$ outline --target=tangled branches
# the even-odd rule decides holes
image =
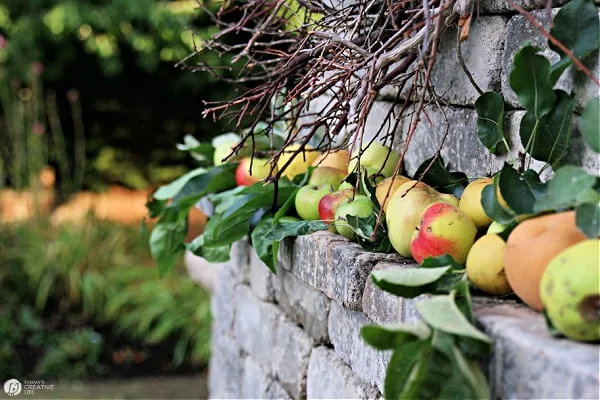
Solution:
[[[430,89],[429,80],[442,30],[458,15],[468,15],[471,5],[463,0],[370,0],[313,2],[309,0],[253,0],[239,1],[224,1],[220,9],[214,13],[202,6],[220,28],[220,32],[202,44],[202,51],[212,51],[221,56],[228,56],[242,67],[236,75],[227,79],[247,87],[240,96],[230,101],[206,104],[205,115],[217,118],[234,118],[238,124],[250,119],[252,125],[237,148],[250,140],[254,146],[258,132],[254,129],[261,119],[268,123],[264,133],[270,134],[276,126],[283,124],[294,129],[287,129],[282,148],[270,150],[273,180],[277,180],[287,165],[276,167],[278,159],[291,143],[300,143],[294,147],[296,153],[317,149],[325,153],[339,148],[366,149],[365,131],[366,119],[383,87],[394,87],[397,101],[404,100],[400,113],[391,108],[374,135],[380,142],[392,144],[395,127],[406,117],[410,122],[405,141],[411,141]],[[223,77],[222,73],[205,64],[192,64],[192,57],[185,61],[187,67],[208,72]],[[248,40],[244,43],[230,44],[232,35],[244,35]],[[395,169],[400,169],[402,158]]]

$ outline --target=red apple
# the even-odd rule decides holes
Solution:
[[[335,218],[335,213],[340,206],[347,203],[351,201],[354,195],[354,189],[344,189],[326,195],[320,200],[318,208],[320,220],[333,221]],[[331,225],[331,230],[335,232],[336,231],[335,226]]]
[[[268,178],[271,168],[266,159],[253,158],[251,171],[250,172],[251,161],[251,157],[245,157],[240,162],[236,170],[235,179],[238,186],[249,186],[262,180]]]
[[[329,185],[307,185],[309,186],[304,186],[299,189],[294,200],[297,213],[303,220],[319,220],[319,211],[318,209],[320,201],[324,196],[334,191],[333,187]]]
[[[435,257],[446,254],[452,255],[455,261],[461,264],[465,263],[468,253],[474,242],[477,233],[477,229],[475,225],[467,215],[456,206],[443,202],[439,202],[429,205],[423,212],[420,223],[414,232],[412,238],[410,250],[413,257],[418,263],[422,263],[427,257]]]

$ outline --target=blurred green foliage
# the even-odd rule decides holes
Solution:
[[[0,362],[0,380],[13,376],[28,376],[66,378],[76,378],[105,374],[111,367],[111,353],[114,361],[114,342],[143,348],[147,359],[154,359],[157,346],[171,359],[171,369],[185,363],[192,366],[206,365],[210,349],[210,329],[211,321],[209,295],[197,286],[182,272],[182,268],[165,278],[159,278],[152,262],[143,237],[137,229],[91,219],[82,225],[53,227],[45,219],[17,225],[0,224]]]
[[[209,16],[199,10],[195,0],[3,0],[0,4],[0,86],[29,87],[40,79],[39,89],[43,99],[50,93],[56,93],[55,105],[64,133],[67,157],[72,159],[77,150],[74,145],[77,134],[73,126],[71,90],[76,87],[85,134],[86,159],[93,161],[86,164],[86,187],[99,187],[104,182],[118,183],[137,188],[156,183],[154,179],[169,175],[173,168],[191,167],[191,161],[172,147],[187,134],[209,138],[229,128],[226,121],[216,122],[202,119],[203,100],[212,101],[234,97],[234,88],[219,81],[210,74],[195,74],[187,70],[174,68],[175,63],[201,47],[202,40],[210,37],[218,30]],[[220,58],[213,53],[203,52],[192,60],[216,66],[221,73],[235,74],[227,57]],[[105,146],[121,156],[111,158],[116,162],[128,157],[127,165],[118,163],[102,171],[96,170],[94,161]],[[132,171],[143,179],[128,179],[109,171]],[[215,9],[218,3],[205,2],[206,7]],[[243,33],[237,39],[244,41]]]

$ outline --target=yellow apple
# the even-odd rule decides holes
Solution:
[[[365,146],[361,155],[360,156],[360,166],[366,168],[369,175],[382,175],[386,177],[392,176],[396,165],[400,158],[399,154],[380,143],[374,142]],[[358,164],[358,159],[359,153],[357,149],[353,154],[348,167],[348,173],[355,172]]]
[[[411,180],[410,179],[401,175],[386,178],[377,184],[375,189],[376,197],[378,201],[382,208],[386,211],[389,200],[393,195],[396,190],[404,183]],[[386,204],[383,204],[389,189],[389,195],[387,199]]]
[[[485,187],[494,182],[491,178],[480,178],[468,184],[463,193],[460,199],[459,208],[468,215],[478,228],[486,227],[491,224],[492,220],[485,212],[481,203],[482,192]]]
[[[291,158],[292,160],[283,172],[283,176],[293,179],[297,175],[304,174],[308,168],[319,156],[321,153],[306,145],[303,151],[296,153],[301,146],[298,144],[292,144],[287,147],[284,152],[279,158],[277,164],[279,170],[281,170]]]
[[[472,284],[478,288],[489,294],[496,295],[504,295],[513,291],[509,284],[504,269],[504,265],[506,244],[502,238],[495,234],[486,234],[480,238],[475,242],[470,250],[466,260],[466,269],[467,275]]]
[[[344,150],[340,150],[334,152],[334,151],[320,155],[312,164],[313,166],[318,167],[327,167],[336,168],[347,172],[349,161],[349,155],[348,151]]]
[[[308,183],[315,185],[325,184],[333,186],[337,190],[346,175],[346,171],[335,168],[323,166],[315,168],[312,172],[311,176]]]

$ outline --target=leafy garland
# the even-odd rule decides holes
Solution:
[[[490,355],[491,341],[476,325],[465,267],[447,256],[426,259],[418,269],[399,268],[372,272],[373,282],[384,291],[406,298],[427,294],[432,296],[415,305],[423,320],[414,324],[364,326],[361,333],[365,341],[377,349],[392,350],[385,381],[385,398],[489,398],[490,394],[486,379],[476,361]],[[543,213],[575,208],[577,226],[590,238],[600,237],[600,179],[575,166],[559,166],[567,150],[572,131],[575,96],[553,88],[559,78],[574,60],[551,40],[549,46],[562,56],[553,66],[533,45],[525,44],[515,55],[510,84],[526,112],[520,124],[520,137],[525,150],[516,169],[507,162],[482,193],[482,206],[493,220],[506,226],[500,234],[505,239],[520,221]],[[284,177],[275,182],[235,188],[234,173],[237,163],[228,163],[216,167],[196,169],[157,191],[148,206],[152,217],[160,217],[150,235],[150,247],[162,274],[166,273],[184,248],[215,263],[228,260],[232,243],[248,235],[260,259],[275,273],[279,241],[327,228],[324,221],[291,221],[282,219],[292,207],[296,191],[307,182],[312,169],[290,181]],[[573,0],[557,13],[550,35],[559,39],[575,58],[583,59],[599,48],[598,12],[590,0]],[[503,129],[504,101],[497,92],[486,92],[476,102],[478,135],[481,141],[492,153],[499,154],[510,150]],[[414,176],[442,192],[460,194],[469,181],[464,173],[447,171],[442,158],[439,154],[421,165]],[[362,247],[369,251],[391,252],[384,221],[377,230],[379,206],[368,218],[352,218],[348,220]],[[205,196],[215,208],[203,234],[190,243],[184,243],[188,210]],[[583,137],[592,150],[599,152],[598,125],[599,99],[592,99],[582,113],[580,126]],[[529,168],[532,158],[545,162],[556,170],[553,179],[544,184],[535,170]],[[211,157],[212,146],[188,140],[182,148],[202,159]],[[369,179],[351,174],[346,180],[360,188],[378,204]],[[264,130],[264,141],[271,143],[273,139]],[[500,204],[500,197],[506,201],[509,211]]]

